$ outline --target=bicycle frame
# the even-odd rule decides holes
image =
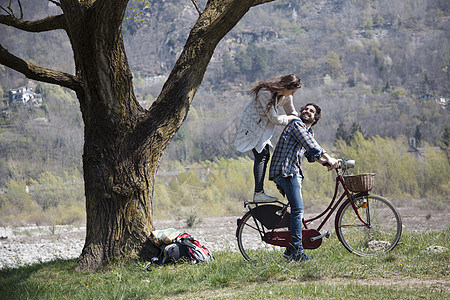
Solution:
[[[285,204],[277,200],[282,206],[270,204],[268,205],[260,205],[246,202],[245,204],[250,209],[246,214],[251,214],[262,240],[269,244],[282,247],[289,247],[291,238],[289,230],[276,230],[280,228],[287,227],[288,224],[280,224],[286,220],[285,217],[288,213],[289,203]],[[329,232],[321,235],[320,231],[327,222],[331,216],[347,196],[350,200],[354,211],[357,216],[364,226],[371,226],[361,218],[355,205],[353,200],[358,196],[366,193],[352,194],[347,188],[342,174],[336,169],[337,177],[336,175],[335,191],[332,200],[326,209],[318,215],[307,220],[303,219],[302,222],[304,226],[302,232],[303,238],[302,240],[304,249],[317,249],[321,244],[323,237],[329,237]],[[309,228],[308,224],[323,217],[324,218],[316,229]],[[336,201],[340,184],[344,190],[337,201]],[[281,213],[277,214],[274,210],[281,208]],[[275,215],[279,216],[277,220],[273,220]],[[253,209],[248,205],[257,205]],[[265,225],[266,228],[271,229],[266,231],[262,225]],[[261,215],[257,215],[259,210],[261,210]],[[240,225],[240,218],[237,225]],[[266,218],[272,218],[267,221]],[[262,209],[266,210],[265,213]]]
[[[351,203],[355,213],[359,219],[365,226],[370,226],[360,216],[356,207],[353,201],[354,198],[360,194],[355,195],[348,190],[345,184],[343,176],[336,170],[337,174],[335,186],[335,190],[334,195],[329,205],[323,212],[316,216],[312,218],[302,221],[303,225],[304,225],[305,229],[308,229],[307,223],[308,224],[322,217],[326,214],[325,217],[317,228],[319,232],[326,223],[333,213],[341,203],[345,197],[349,197],[352,200]],[[340,183],[344,189],[342,194],[339,199],[333,207],[333,204],[336,200],[337,195],[339,186]],[[327,211],[329,211],[327,215]]]
[[[321,245],[324,237],[329,237],[331,232],[321,233],[325,225],[334,213],[334,226],[337,237],[343,246],[350,252],[360,256],[374,255],[388,252],[394,248],[400,240],[402,229],[401,217],[398,211],[390,201],[378,195],[374,195],[369,192],[373,186],[373,174],[360,174],[349,177],[345,176],[347,170],[354,167],[355,160],[339,160],[339,166],[336,170],[334,194],[326,208],[320,214],[308,219],[302,219],[302,245],[304,249],[316,249]],[[244,205],[248,210],[243,217],[237,219],[236,237],[239,249],[246,260],[253,262],[264,258],[266,254],[278,251],[291,246],[291,234],[290,230],[291,216],[289,203],[278,201],[264,203],[248,202],[244,200]],[[286,252],[282,255],[286,257]]]

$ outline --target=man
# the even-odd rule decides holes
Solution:
[[[318,144],[313,135],[311,127],[316,124],[321,117],[321,111],[320,106],[310,103],[301,108],[300,113],[300,120],[294,120],[288,123],[284,129],[275,148],[269,171],[269,179],[274,181],[277,185],[282,188],[289,202],[291,209],[290,220],[291,242],[291,247],[287,248],[283,256],[290,261],[305,261],[310,260],[303,251],[302,240],[302,233],[301,228],[304,208],[301,193],[301,184],[303,177],[301,169],[301,160],[304,154],[309,162],[319,161],[320,163],[329,165],[328,170],[334,169],[338,167],[338,161],[328,155],[322,147]]]

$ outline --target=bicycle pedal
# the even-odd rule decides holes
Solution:
[[[329,238],[331,234],[328,230],[326,233],[316,236],[310,238],[310,241],[313,242],[319,239],[320,239],[324,238],[322,237]]]

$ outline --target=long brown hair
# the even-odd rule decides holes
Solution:
[[[263,88],[269,90],[272,94],[272,98],[269,102],[266,108],[265,113],[275,104],[275,100],[278,92],[286,88],[289,89],[297,89],[301,87],[301,79],[297,75],[293,74],[289,74],[271,79],[266,81],[261,81],[251,90],[250,95],[257,95],[259,91]]]

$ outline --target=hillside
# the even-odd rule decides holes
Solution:
[[[447,96],[450,92],[447,66],[449,57],[444,49],[448,49],[449,15],[449,5],[447,1],[376,1],[367,2],[343,1],[288,1],[284,0],[266,4],[252,9],[235,28],[228,34],[217,48],[204,83],[215,86],[232,82],[236,84],[258,80],[289,72],[300,74],[307,87],[322,85],[326,74],[351,86],[358,84],[367,84],[376,89],[382,90],[388,82],[393,86],[400,86],[416,96],[431,92]],[[123,24],[131,68],[143,76],[167,75],[182,49],[190,28],[198,15],[190,1],[177,1],[178,5],[174,5],[172,1],[166,1],[162,4],[151,2],[149,8],[136,18]]]
[[[248,92],[256,81],[290,73],[299,74],[303,81],[303,89],[295,95],[296,107],[300,106],[306,102],[317,102],[324,108],[324,120],[316,130],[322,142],[331,146],[335,139],[335,134],[340,122],[349,129],[354,122],[369,136],[378,135],[392,137],[403,135],[410,137],[419,134],[424,141],[436,145],[441,139],[447,120],[447,112],[433,101],[443,98],[448,101],[450,92],[449,53],[443,49],[449,49],[448,31],[450,33],[449,4],[445,1],[373,1],[366,3],[351,1],[278,1],[252,9],[234,29],[225,37],[216,50],[202,85],[193,104],[194,116],[189,116],[186,125],[187,129],[179,134],[179,138],[184,141],[193,141],[193,147],[200,148],[201,156],[210,159],[217,155],[225,156],[238,155],[231,147],[237,119],[248,98]],[[125,23],[124,28],[131,67],[142,80],[141,97],[148,103],[158,95],[158,82],[168,74],[182,48],[191,24],[195,21],[197,14],[190,1],[182,1],[180,5],[174,5],[170,0],[160,4],[153,3],[136,18]],[[185,134],[193,130],[197,132],[196,136]],[[170,156],[180,159],[179,153]],[[174,151],[183,152],[182,148]]]
[[[214,162],[210,177],[186,175],[184,179],[189,186],[202,186],[198,180],[221,178],[220,169],[228,167],[230,178],[242,178],[233,173],[248,167],[248,161],[234,159],[249,156],[237,152],[232,145],[238,120],[244,106],[249,99],[249,92],[256,82],[284,74],[295,73],[302,78],[303,88],[293,96],[297,108],[309,102],[318,103],[323,109],[323,118],[315,128],[318,141],[335,152],[337,137],[350,142],[358,130],[368,139],[374,138],[376,146],[394,143],[397,150],[407,152],[409,138],[415,137],[419,146],[440,147],[448,152],[449,137],[448,106],[450,95],[450,47],[449,43],[450,21],[450,3],[445,0],[301,1],[281,0],[253,8],[219,44],[193,102],[188,117],[164,154],[161,171],[185,170],[186,166],[209,166],[208,160]],[[32,210],[34,203],[46,208],[59,207],[59,217],[68,221],[74,216],[84,216],[81,161],[83,146],[83,126],[78,104],[74,93],[55,86],[30,81],[10,69],[0,66],[0,94],[4,95],[0,108],[2,112],[0,119],[0,211],[14,217],[19,211],[8,206],[4,190],[23,198],[26,184],[38,186],[43,190],[38,199],[27,198],[20,206]],[[155,1],[131,1],[123,31],[128,60],[133,72],[136,96],[147,109],[158,96],[164,82],[182,49],[198,13],[190,0]],[[74,67],[70,44],[63,32],[25,33],[0,24],[0,44],[11,52],[38,65],[73,73]],[[44,104],[37,108],[8,106],[7,96],[8,90],[29,84],[42,92]],[[22,0],[25,19],[34,20],[59,13],[59,8],[45,0]],[[183,187],[176,191],[169,177],[162,180],[163,198],[168,198],[187,194]],[[202,196],[206,203],[226,189],[227,183],[217,188],[213,181]],[[433,168],[442,167],[444,176],[448,170],[448,161],[437,153]],[[245,193],[246,172],[238,189],[225,197],[233,198],[235,193]],[[414,188],[414,192],[402,191],[403,195],[428,196]],[[47,186],[65,186],[61,189],[46,190]],[[446,190],[445,182],[440,184],[436,191]],[[207,0],[196,1],[202,8]],[[414,172],[424,174],[419,165]],[[165,202],[157,202],[156,207],[164,207]]]
[[[368,136],[378,135],[388,137],[403,135],[407,137],[420,136],[423,142],[438,146],[448,123],[447,102],[450,97],[449,43],[450,21],[450,4],[446,1],[386,1],[382,0],[366,2],[352,1],[294,1],[285,0],[254,7],[222,41],[216,50],[202,84],[196,96],[185,126],[181,129],[169,151],[169,157],[190,162],[212,158],[217,155],[234,157],[239,154],[230,147],[239,115],[248,98],[248,92],[257,81],[288,73],[297,73],[302,79],[304,88],[295,95],[296,107],[308,102],[316,102],[324,108],[324,119],[315,129],[322,142],[331,147],[335,140],[336,131],[340,123],[349,131],[352,125],[358,126]],[[135,76],[135,89],[139,100],[146,108],[156,98],[177,57],[181,51],[190,29],[198,14],[190,0],[175,1],[169,0],[160,2],[130,1],[130,9],[123,27],[128,59]],[[21,32],[1,25],[0,41],[8,50],[37,64],[69,72],[74,69],[70,46],[62,32],[34,34]],[[26,19],[36,19],[58,13],[58,7],[44,0],[34,1],[26,0],[22,2]],[[0,93],[26,84],[27,80],[10,69],[2,67],[0,71]],[[196,156],[182,147],[197,148]],[[197,2],[201,8],[206,0]],[[441,106],[435,102],[442,99]]]

